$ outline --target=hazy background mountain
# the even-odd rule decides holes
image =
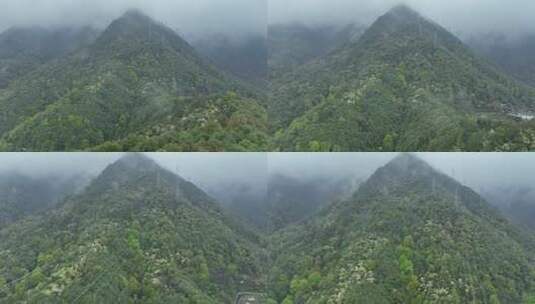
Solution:
[[[350,24],[342,26],[338,25],[309,25],[298,23],[287,23],[283,24],[271,24],[268,28],[268,43],[269,51],[268,64],[270,71],[270,79],[274,79],[281,76],[283,73],[288,72],[312,60],[327,54],[344,44],[356,41],[364,31],[365,27],[354,24]]]
[[[47,0],[36,2],[29,0],[16,1],[12,0],[7,0],[0,15],[0,32],[14,26],[39,26],[43,27],[74,26],[83,26],[90,25],[100,28],[104,28],[115,19],[129,9],[139,9],[151,17],[164,23],[169,27],[176,29],[184,36],[223,33],[235,38],[252,34],[265,33],[267,18],[267,0],[201,0],[193,2],[184,0],[157,0],[148,2],[141,0],[113,0],[109,1],[99,0],[89,2],[62,0]]]
[[[498,0],[474,0],[470,1],[458,0],[447,1],[433,0],[426,1],[418,0],[364,0],[356,2],[349,0],[335,0],[331,1],[321,0],[316,1],[298,0],[287,1],[281,0],[271,0],[269,7],[269,24],[275,24],[299,22],[309,25],[339,25],[343,26],[356,22],[368,25],[372,23],[387,10],[399,4],[406,4],[420,12],[425,16],[439,23],[452,32],[460,36],[468,36],[474,34],[484,34],[490,32],[500,32],[512,37],[521,34],[535,32],[535,26],[531,20],[531,13],[535,8],[534,4],[528,0],[518,0],[513,3],[506,4]]]
[[[273,201],[287,208],[296,207],[298,218],[291,218],[285,225],[302,219],[335,201],[343,199],[351,193],[379,167],[385,164],[397,155],[396,153],[213,153],[206,154],[189,153],[146,153],[149,157],[155,160],[158,164],[190,181],[217,200],[226,209],[259,227],[270,228],[265,226]],[[500,209],[507,210],[514,199],[521,198],[521,202],[535,207],[535,201],[528,199],[535,183],[533,156],[529,153],[506,154],[502,153],[417,153],[417,155],[439,170],[456,179],[479,193]],[[90,177],[99,175],[105,167],[119,159],[124,153],[47,153],[16,153],[0,155],[0,170],[7,176],[21,176],[25,179],[51,185],[70,180],[76,181],[77,176]],[[493,198],[488,196],[489,191]]]
[[[80,48],[85,47],[94,42],[98,34],[98,30],[90,27],[76,28],[78,27],[67,27],[55,29],[51,29],[36,26],[32,27],[13,27],[5,31],[0,33],[0,89],[7,87],[10,81],[18,78],[35,69],[40,65],[63,56]]]
[[[512,38],[503,33],[488,33],[470,37],[466,40],[470,46],[506,71],[520,80],[532,86],[535,86],[535,55],[535,30],[529,34],[520,35]]]
[[[267,61],[267,43],[265,34],[254,34],[237,38],[224,34],[220,33],[194,37],[188,39],[198,52],[209,58],[220,68],[230,72],[243,80],[263,88],[267,85],[268,66]]]
[[[55,174],[51,171],[49,176],[42,176],[34,177],[16,172],[3,172],[0,176],[0,227],[4,227],[11,223],[16,221],[29,215],[35,215],[53,208],[67,197],[78,193],[84,189],[89,183],[93,176],[84,174],[80,175],[69,175]]]

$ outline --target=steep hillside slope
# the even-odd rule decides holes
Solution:
[[[443,28],[405,6],[397,6],[381,17],[354,43],[350,43],[281,77],[274,79],[269,112],[275,128],[279,130],[273,148],[284,150],[304,150],[383,151],[486,150],[531,150],[535,141],[534,121],[513,117],[535,111],[535,90],[516,81],[476,55],[458,39]]]
[[[0,117],[0,148],[7,150],[77,150],[92,149],[105,143],[126,140],[133,150],[143,150],[143,146],[156,144],[146,137],[154,137],[157,145],[163,133],[172,133],[175,142],[181,142],[182,133],[194,136],[197,131],[206,140],[210,140],[211,132],[204,130],[207,125],[222,129],[224,134],[231,134],[233,142],[219,143],[227,149],[237,149],[241,142],[261,145],[256,136],[266,122],[264,111],[257,101],[263,97],[242,85],[232,77],[220,71],[197,54],[192,47],[172,30],[137,11],[128,11],[125,15],[111,23],[92,45],[42,67],[13,82],[4,90],[0,90],[0,111],[5,114]],[[236,127],[235,120],[239,120],[242,126]],[[188,148],[172,146],[178,150]],[[229,102],[226,96],[233,96]],[[239,130],[232,134],[233,128]],[[157,150],[164,148],[162,144]]]
[[[82,193],[67,200],[59,207],[44,215],[15,223],[0,231],[0,303],[24,302],[30,303],[231,303],[238,291],[257,291],[262,284],[259,265],[262,257],[257,248],[257,237],[226,216],[212,199],[194,185],[162,168],[151,160],[141,155],[128,155],[108,167]]]
[[[398,157],[374,173],[349,200],[333,205],[325,210],[318,216],[273,238],[273,244],[277,249],[275,254],[276,260],[270,282],[271,296],[285,303],[521,303],[535,287],[533,239],[513,226],[475,192],[437,171],[416,157],[406,154]]]

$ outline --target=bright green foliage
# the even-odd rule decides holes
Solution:
[[[231,303],[237,292],[245,290],[258,290],[262,283],[261,268],[262,252],[257,249],[258,238],[225,215],[214,201],[194,185],[163,169],[143,156],[130,155],[110,166],[80,194],[68,199],[59,207],[46,214],[15,223],[0,231],[0,282],[7,283],[0,293],[0,303],[26,302],[31,303],[183,303],[208,304]]]
[[[378,170],[361,187],[351,199],[334,204],[309,221],[288,228],[271,236],[275,260],[271,275],[271,296],[281,302],[286,300],[298,303],[460,303],[520,303],[534,286],[532,238],[512,225],[473,191],[433,169],[422,161],[410,155],[402,155]],[[280,278],[292,278],[289,282]]]
[[[535,295],[527,295],[524,300],[524,304],[535,304]]]
[[[282,302],[282,304],[294,304],[294,302],[290,296],[286,297]]]
[[[240,97],[236,93],[230,92],[221,96],[208,96],[203,99],[180,98],[176,99],[172,111],[175,115],[170,115],[157,124],[153,125],[141,132],[132,134],[121,140],[104,143],[90,150],[103,151],[264,151],[268,143],[267,116],[264,109],[253,100]]]
[[[503,74],[485,61],[475,55],[458,39],[444,29],[420,16],[406,7],[400,6],[380,18],[355,42],[349,42],[317,60],[312,61],[273,79],[269,110],[269,119],[276,133],[273,143],[273,149],[287,151],[518,151],[534,150],[535,144],[535,121],[522,121],[511,116],[520,112],[535,110],[535,89],[526,86]]]

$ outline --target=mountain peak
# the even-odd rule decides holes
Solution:
[[[424,195],[439,195],[450,200],[456,206],[461,206],[467,210],[482,217],[490,218],[496,218],[496,213],[484,199],[474,191],[468,187],[463,185],[453,178],[435,169],[426,162],[413,154],[405,153],[396,157],[386,165],[378,169],[358,190],[354,195],[366,198],[385,195],[389,196],[396,195],[412,195],[416,193]]]
[[[118,19],[135,19],[145,21],[152,21],[152,19],[145,14],[140,10],[138,9],[132,8],[125,11],[125,13]]]
[[[117,28],[122,30],[127,29],[138,30],[138,31],[142,30],[146,30],[146,27],[152,25],[160,25],[156,21],[141,11],[136,9],[128,9],[123,15],[112,22],[107,30]]]
[[[128,153],[119,159],[116,163],[135,169],[154,169],[159,167],[159,166],[155,161],[141,153]]]
[[[401,153],[388,163],[385,167],[390,167],[394,168],[398,170],[403,170],[405,171],[411,168],[418,168],[428,170],[435,170],[423,160],[416,155],[412,153]]]
[[[145,40],[153,35],[155,36],[162,31],[165,27],[140,11],[135,9],[131,9],[127,11],[120,17],[114,20],[105,30],[99,40],[108,42],[113,41],[116,39],[121,39],[127,41],[132,41]]]
[[[373,48],[394,48],[397,44],[403,47],[412,46],[417,43],[434,48],[443,47],[456,52],[460,49],[467,51],[469,49],[463,47],[463,43],[452,34],[441,26],[433,21],[423,16],[405,4],[401,4],[394,7],[380,17],[372,24],[361,38],[361,42]],[[414,43],[407,43],[410,39]]]
[[[399,16],[419,16],[419,14],[409,6],[406,4],[401,3],[391,8],[387,14],[389,14]]]
[[[439,172],[417,156],[410,153],[404,153],[397,156],[387,164],[377,170],[359,190],[358,192],[364,192],[368,194],[372,194],[396,191],[398,189],[410,189],[414,186],[418,185],[428,187],[431,181],[438,179],[448,183],[452,182],[452,179]]]
[[[96,44],[96,50],[103,50],[107,55],[107,50],[112,49],[116,49],[120,52],[129,54],[140,46],[149,44],[176,51],[186,52],[191,55],[194,51],[187,42],[177,35],[175,31],[171,29],[164,24],[153,19],[137,9],[130,9],[117,19],[112,22],[101,35]]]
[[[376,23],[380,24],[385,23],[393,26],[394,28],[406,24],[418,23],[421,22],[423,17],[417,12],[407,5],[405,4],[398,4],[392,8],[386,13],[378,19]]]

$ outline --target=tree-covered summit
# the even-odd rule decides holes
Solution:
[[[24,302],[33,303],[197,303],[231,303],[237,292],[263,290],[263,276],[261,270],[263,260],[257,236],[222,211],[216,201],[193,184],[165,169],[143,155],[126,155],[109,166],[79,194],[71,197],[46,213],[24,219],[0,230],[0,289],[0,303]]]
[[[4,89],[0,89],[0,149],[14,151],[129,150],[139,151],[174,150],[265,150],[266,140],[267,119],[261,102],[264,97],[262,92],[217,68],[170,28],[137,11],[128,11],[121,17],[112,22],[92,43],[42,65],[14,80]]]
[[[328,206],[317,216],[274,235],[272,239],[275,260],[271,275],[271,296],[281,303],[519,303],[527,302],[535,284],[533,238],[510,223],[474,191],[436,170],[420,159],[410,154],[403,154],[377,170],[355,193],[351,198]]]
[[[500,150],[513,151],[533,149],[533,120],[518,118],[534,110],[535,98],[535,89],[517,81],[474,52],[459,39],[439,25],[405,6],[394,8],[376,20],[358,40],[345,43],[329,53],[283,75],[273,79],[269,112],[273,127],[277,132],[274,141],[274,148],[282,150],[331,151],[465,151]]]

